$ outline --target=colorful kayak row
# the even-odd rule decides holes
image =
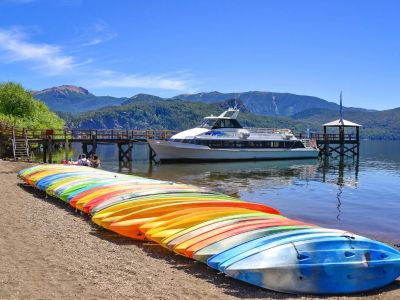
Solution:
[[[339,230],[323,228],[284,217],[274,208],[256,203],[245,202],[233,197],[195,186],[114,173],[85,167],[65,165],[39,165],[19,171],[18,176],[28,184],[64,201],[73,207],[92,216],[92,221],[100,226],[131,238],[141,240],[151,240],[176,253],[204,263],[234,278],[265,288],[288,293],[337,294],[360,292],[382,287],[394,281],[400,274],[400,251],[380,242]]]

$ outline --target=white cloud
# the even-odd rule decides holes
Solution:
[[[3,60],[6,62],[24,61],[33,63],[35,67],[44,69],[51,74],[57,74],[72,69],[74,66],[74,58],[71,56],[63,54],[61,47],[55,45],[34,43],[28,42],[23,34],[18,30],[13,29],[9,30],[4,29],[0,29],[0,53],[3,52]]]
[[[39,70],[43,74],[49,76],[63,76],[65,79],[69,77],[80,80],[80,85],[95,88],[129,88],[154,89],[187,92],[192,91],[191,85],[194,83],[190,79],[191,75],[184,71],[172,73],[156,74],[141,74],[137,73],[129,74],[109,69],[96,68],[92,65],[96,63],[92,58],[80,58],[66,54],[64,50],[58,45],[51,44],[30,42],[25,34],[20,29],[4,29],[0,28],[0,62],[8,64],[15,62],[23,62],[25,66]],[[95,27],[95,32],[104,32],[106,25],[102,23],[98,23]],[[92,45],[104,41],[104,37],[92,41]]]
[[[108,25],[108,24],[102,21],[99,21],[89,26],[82,29],[83,31],[83,38],[87,40],[81,45],[83,46],[91,46],[106,42],[113,39],[117,37],[117,33],[112,31],[111,30]]]
[[[130,74],[126,74],[110,71],[112,70],[103,70],[96,73],[98,77],[88,84],[92,87],[97,88],[135,88],[156,89],[169,90],[182,91],[186,91],[190,89],[190,81],[187,75],[178,73],[174,74],[152,75]]]

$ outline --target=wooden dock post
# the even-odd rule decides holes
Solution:
[[[157,155],[153,150],[149,144],[148,145],[149,160],[149,164],[152,164],[154,162],[156,164],[160,164],[158,163],[161,162],[156,160]]]
[[[324,126],[323,129],[324,127],[324,147],[323,149],[324,155],[328,156],[329,154],[329,145],[327,131],[327,127]]]
[[[69,142],[68,138],[67,133],[68,132],[64,131],[65,141],[65,160],[68,161],[69,159]]]
[[[153,152],[151,147],[150,146],[149,144],[148,146],[148,157],[150,165],[152,162],[152,152]]]
[[[118,143],[118,157],[120,169],[125,168],[132,169],[132,157],[133,147],[133,143],[130,139],[128,142],[129,143],[121,143],[123,142]],[[124,146],[127,146],[125,150],[124,147]]]
[[[151,165],[154,161],[155,163],[155,157],[156,155],[150,145],[148,145],[149,157],[149,162]]]
[[[52,162],[53,146],[52,137],[50,134],[48,137],[48,163],[50,163],[50,165],[53,161]]]
[[[88,144],[84,142],[82,144],[82,153],[86,155],[87,158],[88,156]]]
[[[97,146],[97,131],[93,131],[91,132],[92,142],[92,148],[90,152],[90,156],[94,156],[96,154]]]
[[[94,136],[90,141],[89,143],[87,142],[82,142],[82,150],[83,154],[85,154],[88,159],[96,154],[97,146],[97,142]],[[89,151],[89,147],[90,145],[90,149]]]
[[[356,138],[357,142],[356,147],[357,145],[356,153],[357,157],[359,155],[360,139],[360,127],[356,127]]]
[[[43,143],[42,142],[43,152],[43,163],[47,163],[47,141]]]
[[[339,133],[340,149],[340,156],[343,156],[344,154],[344,145],[345,141],[344,132],[344,126],[340,126],[339,129]]]

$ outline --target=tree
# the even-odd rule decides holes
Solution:
[[[65,122],[54,113],[50,111],[46,105],[42,102],[34,99],[31,92],[23,88],[23,86],[17,83],[10,82],[0,83],[0,122],[20,127],[32,129],[62,129]]]
[[[5,83],[0,83],[0,112],[5,115],[11,117],[19,118],[30,117],[33,113],[35,109],[34,105],[34,101],[30,92],[25,90],[20,84],[15,83],[11,82]]]

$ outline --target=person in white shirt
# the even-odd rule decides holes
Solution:
[[[87,159],[85,154],[80,154],[78,158],[78,165],[85,166],[90,166],[90,161]]]

